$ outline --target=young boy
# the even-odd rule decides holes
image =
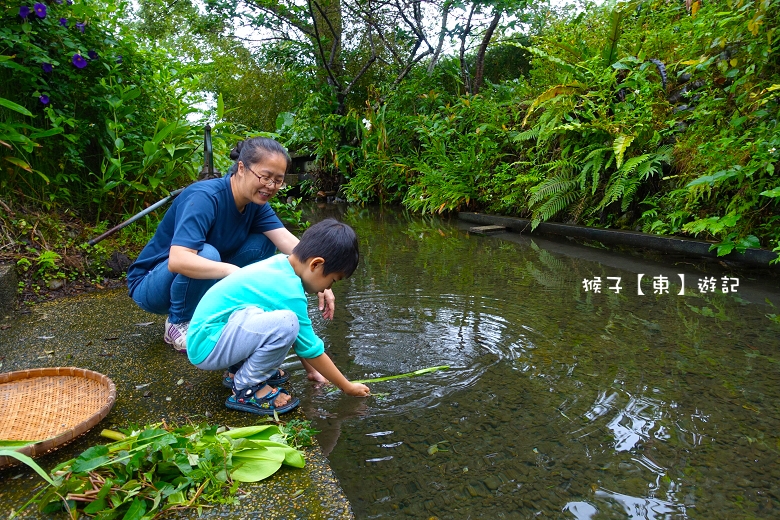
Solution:
[[[349,277],[357,267],[359,255],[357,238],[352,227],[328,218],[308,228],[290,255],[278,254],[270,258],[242,268],[213,285],[198,304],[189,327],[187,342],[187,354],[192,363],[203,370],[220,370],[236,366],[232,387],[233,393],[225,402],[228,408],[264,415],[282,414],[292,410],[300,403],[284,389],[272,387],[288,379],[279,369],[292,345],[298,357],[305,360],[325,378],[349,395],[361,397],[370,395],[368,386],[349,382],[325,353],[323,341],[314,334],[308,312],[306,293],[315,294],[331,287],[333,283]]]

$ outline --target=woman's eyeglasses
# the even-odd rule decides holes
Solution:
[[[276,188],[280,189],[285,187],[286,185],[284,180],[276,180],[268,176],[258,174],[255,172],[244,163],[244,167],[252,173],[258,180],[262,184]]]

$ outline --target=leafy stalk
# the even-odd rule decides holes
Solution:
[[[411,372],[400,374],[369,379],[357,380],[351,381],[354,383],[370,383],[381,382],[391,380],[422,375],[442,370],[446,370],[449,369],[449,365],[443,365],[441,366],[436,366],[418,370]]]

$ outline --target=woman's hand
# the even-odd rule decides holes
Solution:
[[[329,320],[333,319],[335,308],[335,297],[333,294],[331,289],[326,289],[325,291],[318,293],[319,303],[318,307],[322,314],[323,318]]]

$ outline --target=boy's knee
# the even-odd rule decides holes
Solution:
[[[299,331],[299,322],[297,316],[294,312],[287,310],[277,310],[279,311],[274,311],[275,315],[274,317],[280,334],[288,340],[287,343],[290,344],[297,338]]]
[[[281,314],[280,319],[284,327],[289,330],[289,333],[297,337],[299,330],[300,325],[297,316],[294,312],[286,310],[281,310],[280,313]]]

